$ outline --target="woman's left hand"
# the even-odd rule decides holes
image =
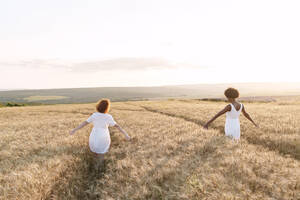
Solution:
[[[75,134],[76,130],[74,130],[74,129],[70,131],[69,134],[71,135]]]

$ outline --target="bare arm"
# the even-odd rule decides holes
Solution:
[[[204,129],[205,127],[207,129],[209,124],[211,123],[219,117],[227,112],[231,110],[231,106],[229,105],[226,106],[226,107],[219,112],[211,119],[204,125]]]
[[[123,132],[124,137],[125,135],[126,140],[130,140],[130,137],[127,133],[120,125],[116,124],[115,124],[114,128],[115,126],[122,134]]]
[[[259,126],[253,121],[253,120],[250,116],[246,111],[244,106],[243,105],[242,111],[243,115],[257,127]]]
[[[70,130],[70,135],[76,134],[75,133],[75,132],[82,128],[88,124],[90,124],[86,121],[82,122],[79,126],[75,128],[71,131]]]

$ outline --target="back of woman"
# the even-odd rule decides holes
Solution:
[[[94,129],[108,129],[109,126],[114,126],[116,123],[111,115],[109,114],[97,112],[96,112],[92,114],[87,120],[88,123],[92,123],[94,127]]]
[[[242,112],[245,117],[249,120],[257,127],[259,126],[254,122],[250,116],[246,111],[244,105],[235,100],[239,97],[239,93],[237,89],[233,88],[229,88],[225,90],[224,94],[229,102],[231,103],[226,106],[226,107],[219,112],[204,125],[204,129],[205,127],[207,129],[209,124],[222,115],[226,113],[225,134],[225,135],[230,137],[233,139],[240,139],[240,124],[239,117],[241,113]]]
[[[231,103],[229,104],[231,108],[231,110],[226,112],[225,132],[225,135],[233,138],[234,139],[239,139],[240,137],[240,124],[239,117],[242,110],[243,105],[241,103],[235,102],[235,105],[236,103],[238,107],[239,105],[239,109],[238,109]]]
[[[120,132],[122,132],[127,140],[130,140],[130,138],[126,132],[126,131],[121,128],[114,120],[112,116],[108,113],[110,106],[110,102],[108,99],[104,99],[99,101],[96,107],[97,112],[93,113],[88,119],[80,124],[77,128],[73,129],[70,133],[71,135],[76,134],[74,133],[88,124],[91,123],[93,124],[93,128],[91,134],[90,132],[89,141],[89,145],[91,152],[95,153],[96,157],[96,162],[95,169],[99,169],[99,165],[100,166],[103,164],[104,154],[108,152],[110,147],[111,141],[110,135],[108,127],[113,126],[117,128]]]
[[[240,105],[238,110],[232,103],[228,105],[232,106],[231,107],[231,110],[227,112],[226,113],[226,119],[239,119],[239,117],[241,113],[243,105],[240,103],[239,103]]]

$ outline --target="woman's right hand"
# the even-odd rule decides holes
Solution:
[[[131,138],[130,136],[126,134],[125,137],[125,138],[128,142]]]

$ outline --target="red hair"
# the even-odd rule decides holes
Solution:
[[[99,101],[96,106],[96,110],[101,113],[108,113],[110,106],[110,100],[108,99],[103,99]]]

